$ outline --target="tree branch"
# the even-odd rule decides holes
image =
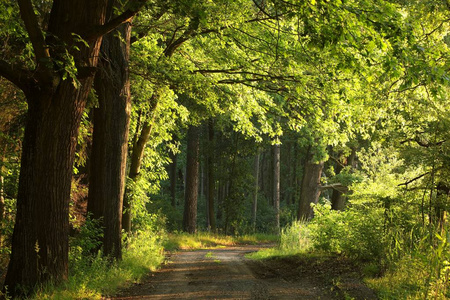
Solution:
[[[399,184],[398,185],[398,186],[402,186],[404,185],[406,186],[411,183],[431,173],[430,171],[429,171],[425,173],[403,183]]]
[[[93,30],[87,32],[83,37],[88,40],[95,39],[109,33],[115,29],[122,24],[129,22],[142,8],[146,4],[147,0],[131,0],[128,4],[128,9],[123,12],[122,14],[112,19],[108,22],[100,26],[95,27]]]
[[[25,70],[17,66],[11,64],[3,60],[0,60],[0,75],[8,80],[25,92],[30,86],[30,74]]]
[[[18,0],[21,17],[24,23],[32,44],[38,65],[40,65],[39,63],[44,61],[50,57],[49,48],[46,46],[44,36],[41,30],[31,2],[31,0]]]
[[[348,192],[348,187],[339,183],[334,183],[332,184],[321,186],[319,188],[321,191],[329,189],[334,189],[342,193],[344,193]]]

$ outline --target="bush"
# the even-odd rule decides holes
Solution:
[[[330,252],[340,253],[358,259],[363,260],[380,261],[384,255],[386,247],[383,229],[383,215],[382,210],[372,207],[371,208],[359,207],[358,209],[352,208],[346,211],[333,211],[329,205],[319,205],[315,205],[315,217],[312,221],[310,226],[311,230],[311,237],[315,248]]]

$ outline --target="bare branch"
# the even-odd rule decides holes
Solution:
[[[398,185],[398,186],[402,186],[404,185],[406,186],[411,183],[431,173],[429,170],[428,172],[427,172],[416,177],[410,180],[409,180],[406,182],[399,184]]]

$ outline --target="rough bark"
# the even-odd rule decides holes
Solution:
[[[187,155],[186,178],[186,185],[185,202],[183,220],[183,230],[189,233],[196,233],[198,190],[199,170],[199,127],[190,126],[188,130],[187,145]]]
[[[48,71],[37,72],[26,87],[22,85],[28,102],[28,112],[23,144],[15,226],[12,238],[12,250],[5,285],[12,296],[26,294],[38,283],[50,280],[58,282],[67,278],[68,266],[69,204],[73,161],[80,121],[93,80],[93,72],[86,71],[96,67],[101,38],[88,40],[89,48],[78,43],[79,51],[70,50],[79,69],[78,80],[78,88],[76,88],[71,78],[63,79],[62,75]],[[69,50],[75,43],[72,33],[80,33],[92,26],[102,25],[105,18],[106,1],[70,1],[54,0],[48,30],[59,41],[65,42]],[[64,46],[55,42],[51,49],[54,59],[62,57],[66,50]],[[48,74],[53,74],[50,79]]]
[[[210,230],[214,232],[216,230],[215,209],[214,201],[215,189],[215,185],[214,162],[214,124],[211,119],[208,124],[208,137],[209,145],[208,150],[207,165],[208,199],[208,223]]]
[[[273,202],[275,210],[275,224],[277,232],[279,232],[280,228],[280,146],[281,145],[277,144],[273,146]]]
[[[252,207],[252,221],[253,231],[256,232],[257,211],[258,198],[259,188],[259,184],[260,154],[260,150],[258,149],[255,157],[254,168],[254,181],[255,179],[254,186],[254,191]]]
[[[316,163],[311,160],[313,155],[309,153],[305,163],[303,176],[300,195],[298,211],[297,218],[300,220],[310,220],[313,216],[313,211],[311,207],[312,202],[317,205],[321,191],[320,186],[320,180],[324,164],[323,162]]]
[[[118,29],[104,36],[101,48],[101,58],[98,71],[95,78],[94,86],[98,96],[99,107],[94,110],[94,125],[88,203],[88,210],[94,218],[100,219],[104,229],[103,240],[103,253],[116,259],[121,259],[122,221],[122,210],[126,173],[126,166],[130,112],[130,86],[128,66],[129,57],[131,24],[122,24]],[[112,0],[110,10],[112,16],[112,8],[116,1]]]

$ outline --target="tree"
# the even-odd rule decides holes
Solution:
[[[109,255],[116,259],[121,259],[122,223],[122,211],[126,173],[126,163],[128,143],[129,122],[131,106],[130,97],[130,83],[128,65],[130,49],[131,23],[121,25],[115,30],[103,37],[100,53],[99,70],[95,76],[94,85],[98,100],[98,107],[94,109],[94,122],[92,152],[90,162],[88,213],[92,213],[93,218],[100,220],[100,225],[104,227],[103,242],[103,251],[105,255]],[[108,4],[107,19],[111,19],[113,15],[113,10],[117,8],[117,1],[110,0]]]
[[[183,220],[183,230],[189,233],[195,233],[197,229],[197,205],[198,191],[199,169],[199,142],[200,128],[191,124],[188,130],[187,139],[187,151],[186,174],[186,185],[185,200]]]
[[[207,197],[208,205],[208,227],[212,232],[216,232],[215,207],[215,196],[216,188],[215,190],[214,157],[214,120],[210,119],[208,122],[208,138],[207,169],[207,173],[208,193]]]
[[[143,2],[133,1],[123,14],[105,23],[107,0],[94,1],[84,0],[73,2],[53,0],[47,24],[39,24],[32,2],[28,0],[18,0],[21,17],[33,49],[34,59],[34,66],[26,69],[11,61],[0,60],[0,74],[18,86],[26,95],[28,106],[28,113],[23,145],[17,202],[17,213],[12,242],[12,251],[5,283],[9,293],[14,296],[26,293],[39,282],[51,281],[58,282],[67,279],[68,269],[69,203],[73,163],[78,131],[82,114],[93,82],[102,36],[135,15]],[[20,57],[15,57],[16,61],[20,61]],[[45,35],[41,28],[46,28]]]
[[[280,144],[275,144],[273,147],[273,173],[274,171],[273,178],[273,202],[275,210],[275,224],[277,232],[280,232],[280,161],[281,157],[280,150],[281,147]]]
[[[323,160],[318,162],[314,161],[314,156],[310,149],[305,160],[302,183],[301,184],[301,189],[298,209],[297,218],[300,220],[310,220],[313,216],[313,210],[310,204],[317,204],[318,202],[321,191],[320,186],[320,181],[324,164]]]

